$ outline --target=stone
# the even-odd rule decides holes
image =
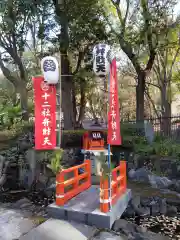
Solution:
[[[138,208],[139,207],[141,202],[140,197],[141,196],[136,196],[132,198],[130,202],[130,203],[134,208]]]
[[[14,203],[12,205],[13,208],[23,208],[23,205],[25,207],[26,206],[30,206],[33,204],[28,200],[30,199],[24,198],[22,199],[21,199]]]
[[[5,209],[1,211],[0,218],[0,239],[6,240],[15,239],[19,239],[20,236],[25,234],[35,227],[35,223],[30,219],[26,218],[24,218],[23,213],[22,214],[19,210],[9,209]]]
[[[70,167],[75,165],[76,161],[75,157],[75,153],[77,150],[78,149],[69,148],[71,149],[66,149],[63,151],[62,160],[62,165],[65,167]]]
[[[179,194],[180,192],[180,180],[179,180],[175,182],[175,192],[176,190]]]
[[[48,195],[46,196],[50,198],[51,197],[55,194],[55,189],[53,188],[48,188],[50,189],[46,189],[45,192],[45,194]]]
[[[170,172],[169,176],[172,180],[172,178],[177,178],[175,177],[179,178],[180,176],[180,172],[179,165],[177,165],[177,162],[173,162],[175,163],[172,163],[170,168],[171,172]]]
[[[146,217],[150,215],[150,208],[146,207],[141,207],[136,209],[135,210],[135,211],[137,215],[142,217]]]
[[[117,232],[120,232],[128,236],[129,235],[133,234],[136,230],[136,225],[128,222],[129,221],[127,221],[123,219],[118,219],[120,220],[116,220],[114,224],[112,229]]]
[[[166,215],[172,217],[177,216],[177,211],[178,213],[177,208],[178,207],[173,206],[169,206],[168,204],[167,211]]]
[[[119,232],[126,235],[128,238],[128,240],[169,240],[169,238],[163,235],[158,234],[147,231],[146,227],[138,226],[136,224],[125,221],[127,220],[120,219],[116,221],[113,227],[113,230],[117,232]]]
[[[159,202],[159,210],[160,214],[165,215],[166,215],[167,211],[167,206],[166,199],[160,199]]]
[[[37,160],[36,153],[34,149],[29,149],[26,154],[26,157],[25,157],[28,164],[30,168],[28,172],[28,187],[30,187],[35,179],[36,177],[36,173],[38,165],[37,164]]]
[[[131,169],[128,173],[129,180],[130,179],[134,179],[135,177],[135,173],[137,172],[133,169]]]
[[[152,203],[150,210],[151,208],[151,214],[152,216],[156,216],[159,215],[160,211],[160,208],[158,203],[154,203],[153,205]]]
[[[150,197],[141,197],[141,206],[146,207],[150,207],[153,199]]]
[[[134,163],[132,162],[127,162],[128,166],[127,164],[127,169],[129,170],[129,174],[127,175],[131,174],[131,170],[134,170],[135,173],[134,167]]]
[[[159,208],[160,214],[165,215],[166,215],[167,211],[167,206],[166,199],[160,199],[159,202]]]
[[[50,239],[57,240],[71,240],[69,239],[76,240],[85,240],[94,235],[95,231],[95,228],[93,227],[82,224],[79,224],[75,222],[69,222],[61,220],[53,219],[48,219],[48,220],[41,224],[37,227],[28,232],[26,235],[20,237],[19,240],[42,240],[40,239],[47,240],[52,240]],[[94,239],[94,237],[91,238]]]
[[[143,233],[147,232],[147,228],[142,226],[137,226],[136,228],[137,232],[142,233]]]
[[[161,177],[153,175],[149,175],[149,181],[152,187],[155,188],[165,189],[169,187],[172,183],[173,182],[166,177]]]
[[[151,173],[143,167],[141,168],[140,168],[137,170],[135,172],[133,176],[132,180],[141,181],[139,182],[144,182],[148,183],[149,181],[149,176]]]
[[[144,234],[140,233],[134,233],[133,239],[136,240],[151,240],[149,238],[144,236]]]
[[[129,206],[128,206],[126,210],[123,214],[124,217],[126,218],[130,218],[135,216],[135,212],[133,207]]]
[[[166,237],[163,235],[152,233],[148,231],[149,232],[141,233],[135,233],[134,236],[133,240],[171,240],[167,237]]]
[[[166,202],[170,205],[173,205],[179,207],[180,207],[180,199],[176,199],[168,198],[167,200],[166,198]]]
[[[127,237],[123,236],[125,237],[117,235],[116,235],[112,233],[108,232],[101,232],[97,237],[93,237],[94,240],[127,240]]]
[[[135,167],[136,168],[134,169],[139,168],[139,161],[142,157],[141,156],[137,154],[133,154],[132,157],[132,161]]]

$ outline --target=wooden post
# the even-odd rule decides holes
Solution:
[[[109,213],[109,180],[108,178],[104,179],[103,178],[101,175],[100,184],[100,208],[101,212],[107,213],[108,211]]]
[[[63,206],[65,202],[64,199],[64,192],[65,194],[64,189],[64,173],[62,170],[58,175],[57,173],[56,180],[56,205],[62,206],[62,204]]]

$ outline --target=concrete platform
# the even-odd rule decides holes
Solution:
[[[121,216],[125,210],[131,197],[131,190],[129,189],[126,191],[113,207],[111,211],[106,214],[101,212],[99,209],[100,204],[99,203],[99,187],[95,186],[91,186],[89,189],[81,193],[72,199],[66,204],[62,207],[58,206],[54,203],[48,206],[47,209],[48,213],[51,217],[64,220],[73,221],[85,224],[92,226],[95,226],[99,228],[111,228],[115,220],[116,220],[121,217]]]
[[[73,222],[69,222],[61,220],[55,219],[50,219],[48,220],[37,227],[28,232],[26,235],[20,237],[19,240],[86,240],[91,236],[92,236],[95,230],[95,228],[90,226]]]
[[[126,240],[128,239],[123,236],[118,236],[113,233],[109,233],[105,231],[101,232],[97,235],[97,229],[94,227],[79,223],[75,222],[69,222],[62,220],[54,219],[50,219],[48,220],[32,230],[26,234],[20,237],[19,240],[91,240],[89,239],[98,240]],[[0,238],[2,240],[4,240],[4,238]],[[5,240],[10,240],[10,238],[9,238]],[[162,239],[165,240],[167,239]]]

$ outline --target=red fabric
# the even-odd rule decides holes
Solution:
[[[51,85],[51,86],[44,83],[44,78],[40,76],[33,78],[34,88],[34,94],[35,116],[35,149],[39,150],[44,149],[54,149],[56,146],[56,130],[55,132],[56,126],[56,90],[55,86]]]
[[[122,143],[122,141],[120,131],[120,118],[119,105],[118,92],[117,73],[116,64],[116,60],[114,59],[111,64],[110,69],[110,76],[109,99],[109,103],[108,122],[108,134],[107,143],[111,145],[121,145]]]

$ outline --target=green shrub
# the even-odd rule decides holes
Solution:
[[[22,133],[27,132],[33,128],[32,123],[23,121],[21,122],[19,122],[12,125],[10,129],[5,129],[1,131],[0,132],[0,142],[2,142],[12,140],[16,138],[22,134]]]
[[[52,154],[51,161],[50,159],[50,164],[47,165],[47,167],[51,169],[54,174],[56,174],[60,172],[62,170],[62,166],[61,165],[63,153],[63,149],[56,149],[58,150],[54,150]]]
[[[121,123],[121,127],[122,145],[120,146],[115,146],[121,148],[125,147],[129,147],[131,152],[132,150],[136,153],[146,156],[154,154],[160,156],[172,156],[180,160],[180,145],[173,141],[159,135],[155,135],[154,142],[151,144],[149,144],[144,136],[142,124]],[[9,141],[13,140],[25,132],[33,129],[33,123],[25,122],[19,122],[14,124],[13,124],[9,130],[5,129],[2,131],[0,131],[0,142]],[[62,131],[62,143],[61,147],[64,148],[78,147],[82,147],[82,136],[87,130],[82,129],[78,130],[68,130]],[[107,130],[103,131],[106,141],[107,137]]]
[[[180,159],[180,145],[172,140],[158,137],[155,140],[152,144],[144,143],[143,143],[140,141],[134,144],[134,152],[146,156],[152,155],[156,155],[162,157],[166,157],[171,156],[177,158],[179,161]]]

